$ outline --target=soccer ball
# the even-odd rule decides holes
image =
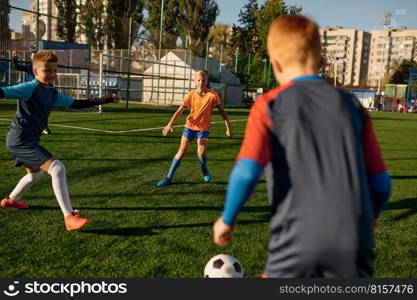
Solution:
[[[243,268],[240,262],[234,257],[229,255],[224,254],[220,254],[211,258],[206,265],[204,271],[204,278],[243,278],[244,273]]]

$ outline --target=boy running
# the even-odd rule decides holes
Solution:
[[[74,212],[70,200],[67,185],[65,165],[39,144],[41,134],[47,123],[52,107],[75,108],[82,108],[117,101],[116,95],[99,98],[94,97],[87,100],[75,100],[57,91],[53,84],[56,77],[57,67],[57,58],[53,53],[46,51],[40,51],[33,55],[33,71],[35,76],[34,80],[17,85],[0,89],[0,98],[18,99],[16,115],[7,134],[6,143],[8,149],[16,158],[16,166],[25,166],[27,173],[19,182],[9,196],[1,201],[1,206],[5,208],[28,209],[29,205],[21,200],[23,193],[27,190],[47,172],[52,178],[52,185],[54,192],[64,216],[67,231],[80,229],[89,223],[88,219],[82,218]]]
[[[212,113],[213,108],[217,108],[225,123],[226,127],[226,136],[231,138],[231,126],[225,111],[221,106],[221,102],[219,97],[215,91],[208,88],[208,76],[205,70],[200,69],[196,71],[194,80],[196,89],[189,92],[178,109],[162,132],[164,136],[173,131],[173,127],[175,123],[187,107],[190,111],[183,132],[179,149],[173,160],[166,178],[161,180],[157,184],[158,188],[171,183],[177,168],[179,167],[181,160],[185,155],[191,142],[197,137],[197,152],[200,163],[203,176],[205,182],[210,182],[212,177],[207,167],[207,157],[206,150],[207,146]]]
[[[385,206],[390,193],[390,178],[387,172],[372,128],[370,116],[353,95],[334,88],[317,75],[322,63],[320,37],[317,25],[303,16],[291,15],[278,18],[270,25],[267,41],[268,53],[276,78],[282,86],[261,95],[251,109],[244,139],[237,162],[230,176],[223,215],[214,224],[214,243],[223,246],[229,242],[237,214],[252,192],[263,169],[265,168],[272,211],[270,222],[271,237],[268,249],[269,253],[264,272],[266,277],[365,277],[373,275],[373,239],[374,223]]]

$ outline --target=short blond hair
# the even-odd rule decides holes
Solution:
[[[274,20],[270,25],[267,40],[268,53],[270,57],[279,59],[283,64],[290,65],[294,64],[303,65],[309,64],[317,68],[319,67],[321,59],[321,47],[319,29],[318,25],[316,23],[305,17],[300,15],[285,15]]]
[[[34,53],[32,62],[35,64],[41,62],[57,62],[58,60],[58,59],[55,54],[51,53],[53,52],[42,50],[44,51],[39,51],[35,53]]]

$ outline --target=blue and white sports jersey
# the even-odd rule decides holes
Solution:
[[[37,139],[41,136],[43,129],[47,127],[48,118],[53,107],[69,108],[75,100],[57,91],[56,87],[50,86],[46,87],[35,79],[34,80],[14,86],[2,88],[3,93],[5,98],[14,99],[18,99],[16,115],[11,125],[11,130],[15,131],[16,135],[20,135],[24,138]]]

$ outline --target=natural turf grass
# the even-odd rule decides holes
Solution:
[[[54,111],[50,119],[52,135],[42,137],[42,144],[66,165],[70,193],[74,207],[82,209],[82,215],[92,220],[91,225],[80,232],[65,232],[62,216],[53,194],[49,176],[45,175],[23,198],[32,205],[29,211],[0,210],[0,277],[202,277],[205,263],[215,254],[224,253],[236,256],[244,265],[246,277],[257,277],[262,273],[269,235],[268,230],[269,209],[266,194],[265,182],[261,181],[243,212],[239,216],[239,224],[235,233],[235,241],[225,248],[219,248],[212,243],[211,225],[221,212],[227,180],[243,136],[245,122],[232,122],[234,139],[224,139],[225,126],[220,123],[213,125],[208,148],[208,165],[213,175],[213,183],[204,184],[193,144],[178,170],[173,185],[162,188],[155,187],[156,182],[164,176],[179,145],[180,127],[167,137],[161,137],[160,130],[123,133],[107,133],[57,127],[56,124],[117,131],[165,126],[174,109],[132,105],[131,110],[124,110],[120,104],[109,108],[102,114],[81,114],[77,112]],[[383,214],[376,235],[376,277],[417,277],[416,249],[417,241],[417,142],[415,138],[417,127],[417,115],[374,113],[374,124],[389,171],[393,176],[394,188],[389,207]],[[13,157],[8,153],[4,143],[0,148],[0,196],[6,196],[25,172],[21,169],[13,167]],[[12,119],[15,103],[0,101],[0,119]],[[227,110],[230,120],[247,118],[247,110]],[[0,138],[4,141],[10,122],[0,121]],[[222,121],[217,112],[213,121]],[[184,124],[184,116],[177,123]]]

